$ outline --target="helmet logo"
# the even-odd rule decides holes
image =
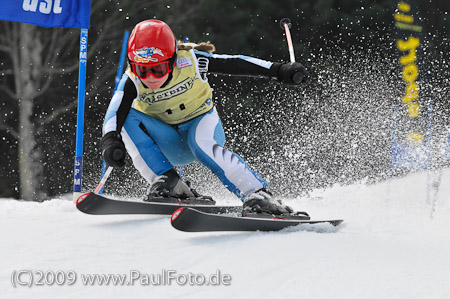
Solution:
[[[157,62],[158,60],[159,59],[151,57],[156,54],[157,54],[161,56],[165,56],[164,55],[160,49],[154,47],[148,48],[149,47],[144,47],[140,49],[138,49],[133,51],[135,63],[136,62],[140,63]]]

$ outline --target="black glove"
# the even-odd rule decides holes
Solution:
[[[117,132],[113,131],[104,135],[102,139],[102,152],[103,158],[108,165],[114,167],[123,167],[125,164],[125,156],[126,150],[123,142],[120,136]]]
[[[278,80],[278,81],[288,85],[299,85],[307,81],[308,75],[306,68],[302,64],[297,62],[283,63],[279,63],[275,62],[271,67],[270,74]]]

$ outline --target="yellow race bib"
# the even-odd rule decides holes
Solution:
[[[177,55],[177,60],[173,72],[173,76],[169,84],[162,88],[153,90],[145,87],[137,76],[128,68],[126,72],[136,85],[139,94],[133,103],[133,108],[169,124],[177,124],[185,122],[209,111],[213,108],[212,95],[212,91],[209,83],[201,78],[198,68],[197,60],[193,51],[180,50]]]

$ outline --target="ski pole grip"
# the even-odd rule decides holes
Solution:
[[[301,83],[304,77],[304,76],[301,72],[297,72],[293,74],[292,78],[293,82],[297,84]]]
[[[122,159],[124,155],[124,154],[123,150],[122,150],[118,148],[113,151],[113,159],[117,161]]]

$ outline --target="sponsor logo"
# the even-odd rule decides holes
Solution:
[[[23,2],[22,7],[24,11],[33,12],[37,12],[45,14],[51,14],[49,13],[58,14],[62,14],[61,0],[23,0]]]
[[[188,57],[183,57],[185,58],[178,59],[177,62],[177,67],[180,69],[186,67],[191,66],[193,65],[191,59]]]
[[[206,101],[206,103],[209,107],[211,105],[212,101],[209,97]]]
[[[79,58],[81,63],[86,63],[87,59],[87,38],[86,34],[81,33],[83,34],[80,40],[80,58]]]
[[[168,100],[174,97],[184,93],[186,92],[192,88],[196,79],[197,78],[188,78],[166,90],[160,92],[154,93],[145,93],[141,94],[139,100],[148,104],[153,104],[161,101]]]
[[[402,30],[410,31],[406,40],[402,39],[397,39],[397,49],[402,52],[402,56],[400,58],[400,63],[402,67],[402,76],[406,86],[402,100],[402,104],[406,105],[408,116],[412,119],[417,119],[420,115],[420,97],[419,93],[420,89],[417,80],[419,76],[419,69],[417,65],[417,49],[420,45],[420,41],[418,34],[422,31],[422,27],[414,24],[414,16],[407,14],[411,12],[411,6],[405,2],[400,2],[397,7],[398,11],[394,16],[396,22],[395,26]],[[406,135],[406,139],[411,144],[415,146],[423,144],[423,134],[413,130]]]
[[[200,73],[204,73],[208,72],[209,60],[208,58],[203,57],[199,57],[198,60],[198,65]]]
[[[133,52],[134,56],[135,54],[134,61],[140,63],[157,62],[158,60],[159,59],[152,57],[157,54],[163,57],[164,57],[164,55],[160,49],[153,47],[149,48],[147,47],[143,47],[145,48],[138,49],[134,51]]]

